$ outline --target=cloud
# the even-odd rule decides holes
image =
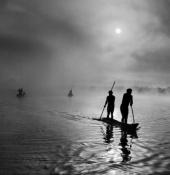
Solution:
[[[34,40],[30,40],[27,38],[21,38],[12,36],[8,36],[2,35],[0,37],[0,53],[7,53],[12,56],[12,55],[15,56],[16,54],[16,57],[20,55],[22,56],[26,56],[27,55],[41,53],[43,50],[43,43],[41,43],[38,41]],[[1,57],[1,61],[3,59],[5,59],[6,61],[7,57],[5,58]],[[11,56],[11,60],[12,62],[12,58]],[[14,59],[16,59],[15,57]]]
[[[154,15],[158,18],[160,23],[159,28],[159,32],[163,33],[169,37],[170,33],[169,31],[170,27],[170,23],[169,21],[170,19],[169,15],[170,5],[170,1],[166,0],[161,1],[157,0],[153,0],[151,1],[152,5],[152,11],[153,15]]]
[[[154,72],[157,76],[157,73],[161,73],[168,74],[170,73],[169,64],[170,66],[169,52],[170,51],[165,49],[161,50],[162,49],[152,52],[144,53],[143,55],[139,55],[135,54],[134,57],[135,58],[134,65],[132,66],[134,71],[137,72],[144,72],[145,75],[148,72]]]
[[[1,30],[0,35],[0,56],[1,66],[6,67],[0,69],[1,75],[1,80],[3,83],[6,78],[7,82],[11,77],[16,80],[19,79],[30,82],[38,82],[38,83],[43,81],[46,85],[49,83],[48,79],[55,79],[49,76],[58,77],[58,73],[61,76],[64,71],[68,71],[64,68],[72,61],[67,58],[70,57],[74,61],[73,57],[75,52],[79,50],[77,48],[83,46],[86,41],[85,34],[79,30],[79,29],[74,23],[74,21],[69,21],[69,16],[65,15],[64,20],[62,15],[58,17],[53,16],[50,12],[44,12],[41,5],[36,7],[38,1],[29,3],[25,2],[17,1],[12,1],[14,2],[5,3],[0,14],[1,21],[3,21],[0,26]],[[56,73],[51,76],[51,72]],[[55,69],[52,72],[51,68]],[[22,77],[24,78],[17,78]]]
[[[89,83],[106,83],[116,78],[134,81],[138,78],[137,74],[139,73],[144,75],[152,73],[156,77],[158,75],[167,74],[168,70],[168,66],[169,46],[170,41],[169,36],[169,4],[167,0],[162,1],[154,0],[149,1],[145,0],[139,2],[138,0],[116,0],[112,1],[96,0],[67,0],[63,1],[59,0],[15,0],[11,1],[1,1],[0,16],[1,21],[0,28],[0,61],[8,69],[10,66],[10,71],[5,71],[0,65],[1,80],[11,76],[15,77],[19,76],[18,67],[13,65],[20,65],[21,61],[25,71],[22,76],[30,82],[39,82],[54,85],[58,84]],[[122,28],[122,34],[118,36],[113,32],[116,27]],[[151,81],[154,79],[151,76]],[[163,59],[165,63],[161,62]]]

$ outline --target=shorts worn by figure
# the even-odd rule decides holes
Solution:
[[[107,118],[109,118],[110,113],[111,115],[112,120],[113,118],[114,106],[108,106],[107,109]]]

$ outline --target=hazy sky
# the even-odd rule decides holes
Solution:
[[[22,85],[37,86],[71,86],[79,84],[87,84],[91,85],[98,84],[109,84],[115,80],[121,83],[125,82],[151,84],[169,85],[170,63],[170,0],[0,0],[0,81],[1,85],[18,86]]]

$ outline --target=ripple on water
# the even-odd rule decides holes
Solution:
[[[131,174],[155,174],[168,173],[170,170],[169,138],[170,134],[169,129],[169,123],[167,108],[159,111],[165,115],[158,114],[159,110],[155,110],[155,106],[150,105],[148,108],[142,111],[138,107],[138,120],[140,121],[141,129],[137,132],[138,138],[133,137],[130,135],[125,136],[118,127],[112,127],[104,123],[92,120],[88,115],[88,117],[77,114],[66,112],[57,112],[54,110],[50,111],[48,107],[41,109],[41,104],[38,109],[30,107],[28,108],[22,104],[18,104],[17,108],[13,107],[11,111],[6,111],[6,107],[2,109],[2,113],[0,125],[0,167],[1,165],[0,174],[6,174],[4,175],[15,174],[19,175],[28,174],[50,174],[85,175],[96,175]],[[84,111],[88,111],[87,109],[83,107]],[[48,111],[44,112],[46,108]]]

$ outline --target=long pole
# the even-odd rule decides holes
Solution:
[[[100,120],[101,120],[105,107],[104,105],[102,112],[100,116]],[[115,80],[111,88],[112,91],[113,89],[115,84]]]
[[[113,90],[115,84],[115,80],[112,86],[111,90]]]
[[[101,120],[105,107],[104,105],[102,112],[100,116],[100,120]]]
[[[132,105],[131,107],[133,119],[133,123],[135,123],[134,113],[133,110]]]

